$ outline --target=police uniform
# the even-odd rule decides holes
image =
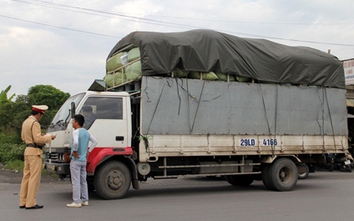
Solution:
[[[44,207],[37,205],[36,198],[38,191],[40,183],[42,167],[42,156],[43,152],[42,149],[46,143],[50,143],[52,139],[52,135],[42,135],[40,125],[35,115],[31,115],[23,122],[22,127],[21,136],[22,140],[26,143],[26,148],[24,154],[24,165],[23,176],[21,185],[20,198],[20,208],[36,209]],[[44,114],[48,107],[45,105],[33,105],[31,109],[39,113]]]

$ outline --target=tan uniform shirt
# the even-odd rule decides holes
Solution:
[[[22,126],[21,137],[23,141],[27,144],[34,143],[38,145],[43,145],[47,143],[51,142],[51,135],[42,135],[40,125],[36,118],[35,117],[31,115],[23,122]],[[24,155],[38,155],[42,157],[42,150],[38,148],[28,147],[27,147],[25,151]]]

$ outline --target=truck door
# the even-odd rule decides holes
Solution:
[[[127,117],[125,112],[124,114],[124,107],[123,102],[124,98],[120,97],[109,96],[105,97],[101,96],[99,97],[88,97],[81,108],[79,113],[85,116],[85,122],[84,126],[98,141],[98,147],[105,148],[113,148],[122,147],[124,148],[130,146],[130,141],[128,137],[129,131],[128,133]]]

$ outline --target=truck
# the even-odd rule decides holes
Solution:
[[[95,116],[93,123],[84,127],[98,139],[98,145],[89,155],[87,161],[87,177],[89,188],[96,191],[99,196],[105,199],[119,199],[124,197],[131,188],[139,189],[139,182],[149,179],[172,179],[184,177],[220,176],[233,186],[250,186],[254,180],[261,180],[268,190],[291,191],[298,181],[298,175],[306,172],[308,164],[325,163],[327,155],[345,156],[348,152],[348,139],[346,98],[343,67],[335,56],[308,47],[292,47],[261,39],[242,38],[210,30],[192,30],[184,32],[169,33],[147,32],[133,32],[120,40],[108,55],[104,80],[96,80],[87,91],[71,96],[58,111],[48,129],[48,133],[56,133],[57,137],[45,149],[45,168],[64,177],[70,174],[69,166],[72,135],[71,116],[79,113],[85,115],[83,109],[88,106]]]

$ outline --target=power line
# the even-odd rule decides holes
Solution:
[[[299,22],[275,22],[253,21],[232,21],[228,20],[208,19],[203,18],[181,17],[165,16],[159,15],[155,15],[152,17],[162,17],[175,19],[194,20],[206,21],[223,22],[234,23],[261,24],[282,25],[313,25],[313,23]],[[74,8],[84,10],[95,11],[95,12],[112,14],[114,15],[131,17],[137,19],[142,19],[156,22],[160,22],[169,23],[165,21],[161,21],[153,19],[141,18],[143,17],[130,16],[120,12],[121,13],[104,12],[106,11],[95,10],[82,7],[74,6],[67,5],[58,3],[50,2],[42,0],[33,0],[33,1],[51,5],[55,5],[67,8]],[[316,25],[353,25],[354,23],[353,23],[347,22],[349,23],[316,23]],[[33,4],[32,3],[23,1],[24,0],[11,0],[14,1],[21,2],[29,4]],[[177,25],[181,25],[183,24],[170,23],[173,24]]]
[[[273,37],[258,35],[246,34],[255,37],[265,38],[272,39],[288,41],[299,42],[315,44],[322,44],[329,45],[342,46],[346,46],[353,47],[354,45],[354,44],[346,44],[338,43],[322,42],[315,41],[303,40],[291,39],[287,38]]]
[[[55,7],[49,5],[53,5],[61,7],[66,8],[65,10],[67,10],[67,8],[72,9],[80,10],[93,13],[97,13],[91,15],[97,15],[97,14],[106,16],[108,15],[131,21],[134,21],[139,20],[145,23],[156,24],[157,24],[170,27],[185,28],[199,28],[201,27],[194,26],[175,23],[170,22],[162,21],[140,17],[128,15],[121,13],[108,12],[104,11],[86,8],[77,6],[73,6],[57,3],[38,0],[32,0],[34,1],[46,4],[49,4],[47,5],[42,5],[40,6],[55,8],[60,9],[60,8]],[[39,5],[32,2],[28,2],[21,0],[12,0],[12,1],[29,4]],[[78,11],[74,11],[74,12],[83,13],[83,12]]]
[[[120,13],[107,12],[99,10],[91,9],[87,8],[56,3],[39,0],[32,0],[40,3],[49,4],[47,5],[41,5],[40,6],[48,7],[71,11],[79,13],[85,13],[83,11],[88,12],[87,14],[103,16],[117,16],[130,21],[134,21],[139,20],[144,23],[152,23],[158,25],[169,26],[167,27],[189,28],[198,29],[203,27],[192,26],[174,23],[161,21],[157,20],[144,18],[133,16],[127,15]],[[280,40],[287,41],[308,43],[315,44],[320,44],[342,46],[348,46],[352,47],[354,45],[350,44],[323,42],[305,40],[291,39],[278,37],[259,35],[252,34],[246,33],[223,30],[218,30],[221,32],[231,33],[234,34],[262,38]],[[18,19],[11,17],[7,16],[7,18],[11,18],[17,20],[38,24],[57,28],[80,32],[98,35],[109,37],[113,37],[114,36],[107,35],[91,32],[82,31],[74,29],[56,26],[43,23],[28,21],[29,20]],[[22,0],[11,0],[13,1],[22,3],[39,5],[31,2],[27,2]],[[63,7],[67,9],[57,8]],[[76,11],[77,10],[83,10],[81,11]],[[6,17],[5,15],[1,17]],[[96,13],[98,14],[91,14]],[[71,9],[76,9],[74,10]]]
[[[62,29],[71,31],[80,32],[82,33],[95,35],[107,37],[114,38],[122,38],[116,36],[108,35],[92,32],[80,30],[69,28],[57,26],[44,23],[37,22],[21,19],[8,16],[0,15],[0,17],[6,18],[29,23],[40,25],[41,25],[54,28]]]
[[[113,38],[123,38],[121,37],[120,37],[92,32],[86,31],[70,28],[52,25],[44,23],[31,21],[23,19],[16,18],[8,16],[0,15],[0,17],[11,19],[24,22],[50,27],[55,28],[72,31],[89,34]],[[255,37],[272,39],[289,41],[300,42],[310,43],[317,44],[336,45],[337,46],[350,46],[350,47],[354,46],[354,45],[348,44],[332,43],[326,42],[322,42],[303,40],[289,39],[285,38],[275,37],[266,36],[249,34],[248,33],[234,32],[228,32],[231,33],[238,34]]]
[[[309,23],[311,22],[280,22],[260,21],[253,21],[235,20],[231,20],[211,19],[204,18],[186,17],[166,16],[162,15],[145,15],[148,17],[157,17],[174,19],[183,20],[191,20],[210,21],[214,22],[231,23],[236,23],[255,24],[260,24],[279,25],[301,25],[306,26],[317,25],[315,26],[322,25],[326,26],[335,25],[354,25],[354,23],[352,22],[343,23],[323,22]]]

